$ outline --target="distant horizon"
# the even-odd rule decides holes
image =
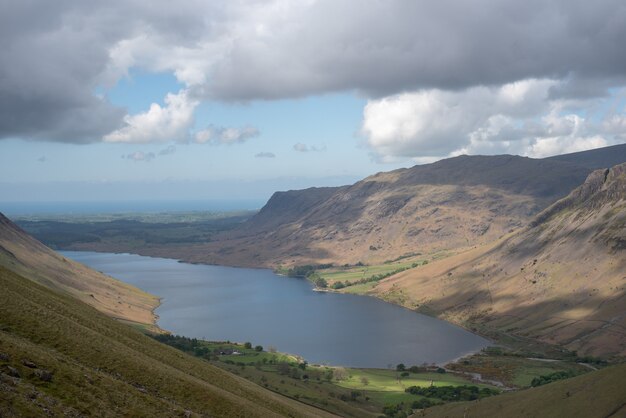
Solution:
[[[51,181],[11,183],[0,181],[0,212],[15,216],[71,213],[82,214],[142,212],[211,211],[259,210],[277,191],[300,190],[315,187],[335,187],[353,184],[376,173],[372,172],[362,176],[301,177],[297,176],[252,180],[236,179],[214,180],[184,180],[178,179],[121,181]],[[626,143],[594,148],[589,150],[543,157],[547,159],[563,156],[574,156],[603,149],[612,149],[626,147]],[[455,156],[437,159],[435,162],[463,156],[486,156],[493,157],[497,155],[473,154],[464,154]],[[414,164],[406,168],[430,164],[425,162],[420,164]],[[503,155],[524,156],[513,154],[499,154]]]
[[[79,215],[114,214],[147,213],[182,212],[222,212],[259,210],[267,201],[242,199],[228,200],[184,200],[172,199],[170,200],[129,200],[107,201],[37,201],[15,202],[0,202],[0,212],[9,217],[14,216]]]

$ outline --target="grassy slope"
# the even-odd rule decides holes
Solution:
[[[112,317],[136,323],[153,325],[155,317],[152,311],[158,306],[158,298],[127,284],[95,271],[81,264],[65,258],[47,247],[23,231],[0,213],[0,265],[18,273],[49,288],[54,289],[70,295],[94,307]]]
[[[51,290],[0,267],[0,354],[0,398],[0,416],[26,416],[43,415],[47,411],[58,414],[91,414],[103,416],[181,416],[187,410],[197,414],[216,416],[324,416],[324,412],[284,398],[210,365],[206,362],[181,353],[157,342],[137,331],[108,317],[89,306],[73,298]],[[45,382],[33,375],[34,370],[22,365],[23,358],[34,362],[39,368],[53,372],[52,382]],[[7,365],[19,370],[21,379],[9,377]]]
[[[624,383],[626,379],[626,364],[622,364],[588,374],[538,387],[485,399],[478,402],[453,403],[427,410],[423,416],[420,412],[415,416],[438,417],[462,417],[466,418],[489,417],[539,417],[546,418],[555,417],[582,418],[607,417],[616,418],[626,416],[626,387]]]

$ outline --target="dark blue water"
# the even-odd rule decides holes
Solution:
[[[268,270],[185,264],[174,260],[134,255],[65,251],[66,256],[147,291],[162,298],[162,304],[157,310],[160,326],[176,334],[212,340],[244,342],[276,347],[280,351],[300,355],[310,362],[357,367],[374,367],[383,368],[400,363],[415,365],[425,363],[444,363],[487,346],[489,342],[454,325],[369,297],[313,291],[307,280],[281,277]]]

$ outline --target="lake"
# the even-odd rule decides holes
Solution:
[[[158,325],[176,334],[216,341],[252,342],[253,345],[272,346],[281,351],[301,356],[311,363],[363,367],[384,368],[401,363],[407,365],[419,365],[423,363],[444,363],[487,346],[490,342],[457,326],[371,297],[313,291],[312,285],[306,280],[278,276],[269,270],[188,264],[169,259],[146,257],[138,255],[64,251],[64,255],[162,298],[162,303],[156,312],[159,316]]]

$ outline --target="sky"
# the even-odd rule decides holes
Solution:
[[[258,0],[202,0],[18,1],[0,0],[0,202],[178,200],[201,201],[239,200],[245,206],[259,207],[275,190],[347,184],[371,174],[464,154],[518,154],[537,158],[626,142],[626,3],[621,0],[580,1],[576,0],[490,0],[460,1]]]

